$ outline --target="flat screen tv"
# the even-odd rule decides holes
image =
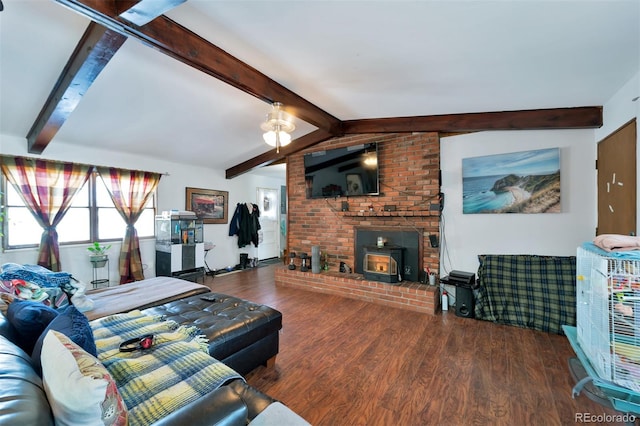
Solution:
[[[377,142],[358,145],[309,153],[304,155],[306,194],[307,198],[323,198],[349,196],[379,195],[378,155]]]

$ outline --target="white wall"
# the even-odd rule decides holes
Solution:
[[[246,174],[230,180],[225,178],[225,171],[203,168],[145,157],[128,155],[117,152],[84,148],[54,140],[40,157],[49,159],[150,171],[169,174],[162,177],[158,188],[157,207],[159,213],[165,210],[185,210],[185,187],[192,187],[229,191],[229,221],[233,214],[236,204],[240,202],[256,202],[256,187],[277,189],[279,194],[281,185],[285,185],[285,177],[265,177],[252,174]],[[228,236],[229,224],[211,224],[204,226],[204,240],[213,242],[216,246],[208,255],[206,259],[209,266],[214,270],[238,263],[240,251],[254,256],[254,247],[237,248],[237,238]],[[93,279],[91,266],[87,255],[86,244],[80,245],[63,246],[60,251],[62,268],[78,279],[88,283]],[[4,135],[0,135],[0,154],[34,156],[27,152],[27,143],[25,138]],[[145,267],[145,277],[155,277],[155,239],[144,239],[140,241],[142,260]],[[37,260],[37,250],[12,250],[3,252],[0,256],[0,263],[10,262],[35,264]],[[119,281],[117,259],[121,244],[117,243],[110,250],[110,276],[112,285]]]
[[[632,119],[640,116],[640,100],[633,100],[640,95],[640,72],[638,72],[603,105],[603,127],[592,130],[561,130],[482,132],[445,138],[441,139],[442,188],[446,200],[443,214],[445,230],[442,238],[441,273],[445,274],[453,269],[473,272],[477,271],[479,254],[509,254],[574,255],[576,247],[594,237],[597,223],[597,177],[595,166],[597,143]],[[562,213],[556,214],[462,214],[462,158],[553,147],[559,147],[561,151],[561,193]],[[640,149],[637,149],[638,163],[640,168]],[[640,171],[637,175],[640,190]],[[637,222],[640,224],[640,207]]]
[[[603,126],[595,131],[595,140],[599,142],[622,126],[633,118],[638,117],[640,110],[640,100],[636,99],[640,94],[640,70],[636,74],[611,97],[603,106]]]
[[[547,130],[543,131],[515,131],[485,132],[441,138],[442,191],[446,194],[443,215],[444,233],[441,237],[441,275],[454,270],[476,272],[478,267],[477,256],[481,254],[513,254],[574,255],[578,245],[593,238],[595,234],[596,219],[595,154],[593,130]],[[462,214],[462,159],[472,157],[557,147],[560,148],[562,213],[528,214]]]

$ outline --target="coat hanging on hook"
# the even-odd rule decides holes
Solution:
[[[251,244],[258,248],[259,240],[259,232],[261,228],[259,220],[260,214],[259,208],[256,204],[250,203],[238,203],[230,223],[229,236],[238,236],[238,247],[241,248]]]

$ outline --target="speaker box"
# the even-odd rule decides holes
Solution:
[[[456,316],[467,318],[474,318],[474,296],[472,288],[456,287],[456,300],[455,302],[456,308],[455,310]]]

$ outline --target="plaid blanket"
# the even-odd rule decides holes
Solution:
[[[563,334],[562,325],[576,325],[576,258],[571,256],[501,255],[481,255],[478,276],[480,285],[476,301],[475,316],[479,319],[559,334]]]
[[[238,373],[208,355],[207,340],[196,327],[183,327],[172,321],[163,321],[161,316],[146,316],[139,311],[133,311],[129,313],[113,315],[91,322],[99,358],[115,380],[119,391],[128,409],[130,426],[134,426],[152,423],[236,378],[242,378]],[[119,347],[122,342],[147,334],[154,334],[153,348],[144,351],[120,352]]]

